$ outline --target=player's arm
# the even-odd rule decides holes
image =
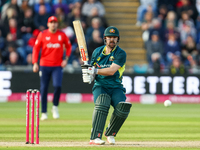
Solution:
[[[115,74],[115,73],[121,66],[118,65],[114,63],[112,63],[112,64],[109,68],[97,69],[96,70],[95,66],[89,67],[86,69],[87,68],[82,68],[83,76],[83,80],[86,84],[87,83],[91,84],[94,79],[97,73],[98,75],[111,76]]]
[[[118,55],[114,61],[111,65],[110,67],[101,69],[97,69],[93,66],[94,67],[89,67],[88,69],[88,73],[93,75],[94,77],[97,73],[99,75],[110,76],[114,75],[117,70],[118,70],[125,64],[126,60],[126,53],[123,51],[121,51]],[[91,63],[94,64],[94,63],[95,62]]]
[[[115,74],[115,72],[121,68],[122,67],[114,63],[112,63],[112,65],[108,68],[98,69],[97,72],[98,75],[111,76]]]
[[[32,57],[33,71],[34,72],[38,72],[39,71],[38,60],[40,50],[42,46],[42,32],[40,32],[36,40],[35,44],[33,48]]]

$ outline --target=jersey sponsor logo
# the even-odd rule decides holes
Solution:
[[[101,64],[99,68],[107,68],[111,66],[110,64],[103,64],[105,65]]]
[[[50,37],[46,37],[46,40],[50,40]]]
[[[50,43],[48,43],[47,46],[49,48],[60,48],[61,47],[59,43],[54,43],[56,44]]]
[[[63,40],[62,39],[61,35],[59,35],[58,38],[59,41]]]
[[[111,56],[109,59],[109,61],[114,61],[114,56]]]

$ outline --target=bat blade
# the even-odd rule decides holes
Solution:
[[[88,59],[89,61],[87,48],[86,44],[85,37],[81,24],[82,23],[78,20],[74,21],[73,20],[73,25],[75,30],[76,38],[77,36],[78,45],[82,61],[85,63],[83,64],[88,64]]]

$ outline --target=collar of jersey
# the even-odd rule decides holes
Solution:
[[[108,55],[115,50],[117,46],[115,46],[115,47],[110,53],[106,54],[105,54],[106,48],[106,46],[105,46],[102,52],[103,56],[104,55]]]

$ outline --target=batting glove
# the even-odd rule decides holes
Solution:
[[[88,74],[82,74],[83,80],[84,83],[88,83],[91,84],[94,79],[94,77],[92,75]]]
[[[83,74],[88,73],[88,68],[93,66],[89,65],[81,65],[82,69],[82,72]]]
[[[93,65],[92,67],[88,67],[88,74],[92,75],[94,78],[95,76],[98,72],[98,68],[97,70]]]
[[[89,78],[91,78],[89,74],[82,74],[83,82],[85,83],[89,83],[91,79]]]

